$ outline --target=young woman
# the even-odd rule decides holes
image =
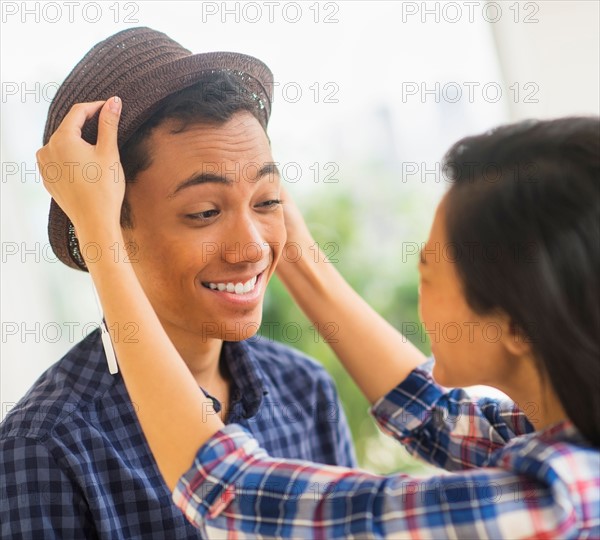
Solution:
[[[432,341],[433,365],[360,299],[331,265],[304,257],[295,264],[282,262],[278,273],[298,303],[314,322],[336,321],[339,329],[333,349],[372,404],[372,413],[383,430],[429,462],[454,473],[424,478],[373,475],[362,471],[270,458],[247,432],[233,424],[224,427],[165,334],[130,265],[107,256],[87,262],[109,326],[135,320],[139,327],[137,343],[114,342],[119,365],[149,444],[177,505],[209,537],[255,538],[432,537],[553,538],[600,537],[600,384],[598,278],[600,266],[600,159],[598,119],[583,118],[516,124],[458,142],[445,158],[453,183],[439,206],[419,264],[421,317]],[[118,162],[117,135],[120,101],[114,100],[76,105],[37,157],[42,173],[50,163],[63,169],[62,181],[44,181],[47,189],[73,222],[80,243],[95,242],[106,249],[123,240],[118,220],[126,184],[107,174],[94,184],[73,176],[68,163],[93,161],[107,171]],[[287,239],[307,248],[314,243],[297,210],[286,200]],[[461,389],[448,390],[443,387],[492,384],[510,396],[514,403],[472,399]],[[82,125],[102,106],[96,147],[80,139]],[[452,325],[456,339],[440,339]],[[252,213],[253,207],[227,210]]]

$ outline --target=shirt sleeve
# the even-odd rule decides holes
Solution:
[[[41,538],[47,540],[92,538],[96,537],[84,499],[77,494],[76,488],[66,473],[57,464],[55,459],[44,445],[33,439],[19,437],[0,440],[0,537],[15,540],[31,540]]]
[[[301,461],[270,458],[252,437],[236,424],[230,424],[213,436],[199,451],[192,467],[179,481],[173,493],[173,500],[190,522],[210,538],[394,538],[473,538],[572,537],[576,524],[571,507],[563,500],[558,504],[552,490],[541,482],[526,482],[524,478],[502,469],[487,469],[420,479],[399,475],[386,477],[340,467],[313,464]],[[522,497],[526,485],[528,497]]]
[[[485,466],[493,452],[505,445],[509,439],[535,430],[523,412],[511,401],[488,398],[474,399],[462,389],[447,390],[435,383],[429,372],[434,362],[430,361],[412,371],[406,379],[373,405],[371,412],[382,430],[399,441],[413,454],[432,464],[450,471],[454,471]]]

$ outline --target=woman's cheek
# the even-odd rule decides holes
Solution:
[[[418,289],[419,295],[418,302],[418,311],[420,319],[424,326],[427,331],[429,324],[429,297],[427,289],[422,283],[419,283],[419,287]]]

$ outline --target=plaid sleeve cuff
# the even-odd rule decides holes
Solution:
[[[432,379],[431,372],[434,362],[433,357],[426,362],[412,371],[407,378],[385,395],[374,403],[370,410],[375,420],[383,431],[400,440],[410,437],[413,431],[428,421],[431,416],[434,404],[443,396],[444,390]]]
[[[235,498],[235,482],[253,460],[259,457],[266,456],[266,452],[260,448],[257,441],[242,427],[236,424],[229,424],[217,432],[199,449],[193,464],[189,471],[180,478],[172,494],[173,501],[191,523],[202,529],[206,518],[212,519],[220,514]]]

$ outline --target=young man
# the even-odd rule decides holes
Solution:
[[[114,167],[115,175],[124,174],[128,184],[120,222],[127,243],[97,255],[129,259],[162,325],[198,383],[215,407],[205,412],[245,426],[273,456],[347,466],[356,465],[348,428],[332,381],[317,363],[288,347],[254,336],[260,324],[264,292],[285,244],[285,230],[280,200],[280,180],[266,133],[271,107],[272,75],[266,66],[254,58],[234,53],[192,54],[163,34],[145,27],[118,33],[95,46],[70,73],[50,107],[44,140],[45,144],[74,103],[101,100],[118,93],[125,103],[118,143],[124,170]],[[120,373],[110,374],[100,332],[94,331],[43,374],[0,426],[1,538],[138,538],[165,539],[198,538],[198,533],[175,507],[145,440]],[[96,248],[92,243],[79,245],[75,228],[53,200],[49,220],[50,241],[57,256],[68,266],[87,271],[82,254]],[[136,340],[136,321],[110,329],[113,339]],[[82,136],[93,145],[97,136],[97,116],[83,127]],[[94,177],[94,163],[72,165],[88,168],[91,181],[108,180]]]

